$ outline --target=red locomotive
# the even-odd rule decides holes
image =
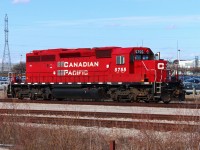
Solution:
[[[93,48],[66,49],[62,48],[43,50],[35,50],[30,53],[27,53],[26,58],[26,79],[25,83],[12,82],[8,93],[15,97],[22,99],[25,97],[29,97],[31,99],[36,99],[40,98],[45,99],[88,99],[101,100],[109,97],[115,101],[138,101],[142,100],[146,102],[153,101],[157,101],[161,100],[166,103],[170,102],[173,99],[184,99],[184,92],[180,82],[175,81],[175,82],[170,81],[169,71],[167,68],[167,61],[156,57],[150,48],[144,47],[130,47],[126,48],[118,47],[97,47]]]

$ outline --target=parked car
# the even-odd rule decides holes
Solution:
[[[185,82],[196,83],[200,83],[200,79],[196,78],[191,78],[186,80],[185,81]]]
[[[5,85],[3,84],[8,85],[9,83],[9,81],[0,81],[0,85]]]
[[[25,82],[26,80],[26,76],[22,76],[21,78],[22,82]]]
[[[8,77],[0,77],[0,81],[8,81]]]
[[[194,94],[200,93],[200,84],[189,82],[183,82],[184,86],[184,88],[186,92],[187,95],[192,94],[193,94],[194,90],[195,90],[196,93]]]

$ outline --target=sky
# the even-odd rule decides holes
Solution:
[[[26,53],[30,52],[33,50],[56,48],[83,48],[92,47],[113,46],[128,47],[143,46],[151,48],[154,53],[159,52],[161,53],[161,58],[171,60],[177,59],[177,53],[180,49],[180,59],[185,60],[191,60],[200,55],[200,1],[196,0],[0,0],[0,62],[2,60],[5,41],[4,27],[5,25],[4,19],[6,14],[8,15],[9,38],[9,47],[12,63],[16,63],[25,60]]]

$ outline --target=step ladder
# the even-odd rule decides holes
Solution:
[[[161,94],[162,86],[162,82],[156,82],[155,85],[155,89],[156,87],[155,91],[157,94]]]
[[[154,92],[154,98],[160,98],[161,97],[162,87],[162,82],[154,82],[154,90],[153,88]]]

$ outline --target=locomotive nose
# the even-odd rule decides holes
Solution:
[[[165,82],[167,77],[167,72],[166,74],[167,71],[166,70],[167,62],[163,60],[159,60],[156,65],[155,67],[156,69],[157,74],[157,78],[160,80],[156,82]]]

